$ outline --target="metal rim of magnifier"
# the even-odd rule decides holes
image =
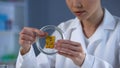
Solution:
[[[62,30],[59,28],[53,25],[49,25],[42,27],[40,30],[44,31],[50,29],[54,29],[59,32],[63,40],[64,38],[65,40],[65,37]],[[39,50],[45,54],[50,55],[56,54],[57,52],[57,51],[52,53],[48,53],[44,51],[40,45],[39,41],[39,37],[37,37],[36,40],[36,45],[38,49]]]

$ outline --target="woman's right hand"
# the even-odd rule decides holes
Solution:
[[[44,37],[48,34],[45,32],[41,31],[38,29],[26,27],[25,26],[19,34],[20,35],[19,38],[19,43],[21,47],[21,50],[20,51],[22,55],[27,54],[25,53],[29,52],[31,46],[35,41],[37,36],[42,37]]]

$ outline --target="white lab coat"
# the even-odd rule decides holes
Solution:
[[[81,25],[78,19],[76,18],[62,23],[58,26],[64,31],[65,35],[66,36],[67,36],[70,30],[74,28],[76,28],[72,33],[70,39],[70,40],[78,42],[81,44],[83,49],[86,54],[85,60],[81,68],[120,68],[120,19],[117,17],[113,16],[105,9],[104,19],[103,19],[102,23],[98,28],[96,31],[89,39],[90,40],[88,45],[86,45],[84,38],[84,36]],[[80,68],[79,66],[75,65],[71,59],[65,57],[58,54],[50,56],[49,54],[48,56],[42,53],[40,53],[36,58],[33,49],[33,47],[31,47],[30,51],[26,54],[22,56],[19,52],[19,55],[16,64],[16,68]]]

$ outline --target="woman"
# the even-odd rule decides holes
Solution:
[[[48,56],[42,53],[41,53],[36,57],[34,53],[32,45],[35,41],[36,36],[33,34],[36,33],[38,37],[39,36],[42,37],[46,36],[46,33],[37,29],[33,28],[25,27],[20,33],[20,37],[19,42],[21,46],[20,52],[17,61],[16,68],[81,68],[119,68],[120,66],[120,42],[120,18],[111,15],[107,10],[102,8],[101,5],[101,0],[66,0],[66,2],[68,6],[71,11],[76,17],[76,18],[62,23],[57,27],[59,27],[66,33],[65,36],[67,36],[68,35],[70,30],[74,29],[71,34],[71,38],[68,40],[60,40],[55,43],[56,47],[54,47],[58,50],[58,54],[57,54],[53,56]]]

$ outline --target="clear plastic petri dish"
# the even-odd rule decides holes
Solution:
[[[47,36],[43,37],[37,37],[36,41],[36,45],[39,51],[43,53],[48,55],[52,55],[57,53],[57,50],[53,47],[55,47],[55,42],[56,42],[61,39],[65,39],[63,32],[61,29],[53,25],[48,25],[43,27],[39,30],[45,31],[43,32],[47,32]]]

